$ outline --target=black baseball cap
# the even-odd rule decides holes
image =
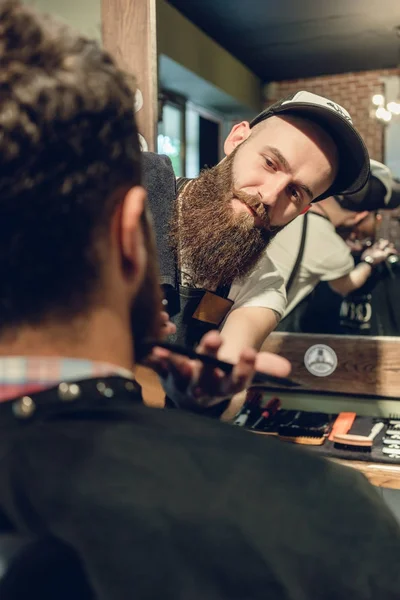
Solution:
[[[400,207],[400,182],[394,178],[390,169],[382,163],[371,159],[370,163],[371,175],[369,181],[358,193],[350,195],[342,195],[336,198],[343,208],[356,212],[384,210],[382,209],[391,210]]]
[[[272,116],[284,114],[291,114],[298,115],[315,122],[330,135],[337,147],[339,162],[337,175],[331,187],[312,201],[317,202],[330,196],[356,193],[366,185],[370,174],[370,162],[368,152],[364,142],[360,135],[353,125],[350,114],[341,106],[327,98],[305,91],[299,91],[267,108],[251,121],[250,128]]]

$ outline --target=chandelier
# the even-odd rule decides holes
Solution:
[[[375,94],[372,98],[372,103],[375,107],[374,114],[375,118],[382,122],[387,123],[391,121],[392,117],[396,117],[400,115],[400,102],[399,95],[397,100],[386,103],[385,95],[379,94]]]
[[[371,116],[372,116],[382,123],[386,124],[400,115],[400,73],[398,72],[397,77],[382,78],[382,83],[384,83],[384,94],[381,93],[377,93],[372,96],[372,105]],[[398,40],[400,40],[400,24],[394,27],[393,31]],[[398,50],[400,59],[400,41]],[[389,97],[390,101],[388,103],[385,96]]]

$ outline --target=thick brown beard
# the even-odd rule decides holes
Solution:
[[[182,193],[181,209],[176,202],[173,220],[170,226],[170,240],[175,252],[183,256],[183,270],[189,274],[193,285],[213,289],[221,285],[229,285],[236,279],[241,279],[253,269],[271,240],[281,228],[270,226],[267,208],[261,203],[259,198],[251,196],[243,192],[235,191],[232,170],[234,157],[238,148],[223,161],[213,168],[203,171],[198,178],[192,181]],[[255,226],[254,217],[246,212],[238,214],[234,212],[231,202],[234,197],[251,207],[263,226]]]

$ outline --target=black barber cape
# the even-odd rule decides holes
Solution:
[[[18,403],[0,402],[0,513],[3,521],[20,533],[58,538],[76,553],[97,600],[309,600],[392,600],[400,598],[400,528],[377,494],[361,474],[318,457],[289,444],[183,411],[170,411],[145,407],[132,383],[118,377],[77,382],[80,392],[67,402],[58,388],[31,395],[36,408],[31,416],[18,417]],[[49,600],[31,585],[26,573],[18,581],[29,588],[26,597]],[[1,600],[15,600],[15,596],[6,596],[0,589]]]

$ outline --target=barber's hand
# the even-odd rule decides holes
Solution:
[[[180,406],[189,407],[193,405],[205,407],[215,404],[240,392],[249,386],[256,370],[277,376],[285,377],[290,373],[291,365],[287,360],[271,353],[263,352],[257,353],[254,349],[250,348],[243,350],[237,362],[229,375],[219,369],[204,364],[200,361],[181,356],[164,349],[155,347],[147,362],[160,376],[167,395]],[[217,357],[218,351],[222,344],[221,335],[216,331],[211,331],[204,336],[197,348],[197,352]]]
[[[346,245],[350,248],[351,253],[355,254],[361,252],[363,248],[363,247],[362,243],[358,240],[354,240],[346,239],[345,241]]]
[[[385,261],[389,256],[394,254],[398,254],[397,250],[395,249],[394,244],[382,239],[374,244],[369,248],[362,253],[361,258],[363,260],[367,257],[373,258],[373,266]]]
[[[352,239],[348,237],[345,241],[346,245],[349,247],[352,254],[359,254],[364,250],[371,247],[372,245],[373,244],[368,241],[370,240],[360,240],[356,238]]]
[[[161,334],[163,339],[167,338],[170,335],[175,333],[176,332],[176,328],[175,324],[170,321],[170,319],[169,315],[166,311],[162,311],[161,314],[161,325],[162,329]]]

